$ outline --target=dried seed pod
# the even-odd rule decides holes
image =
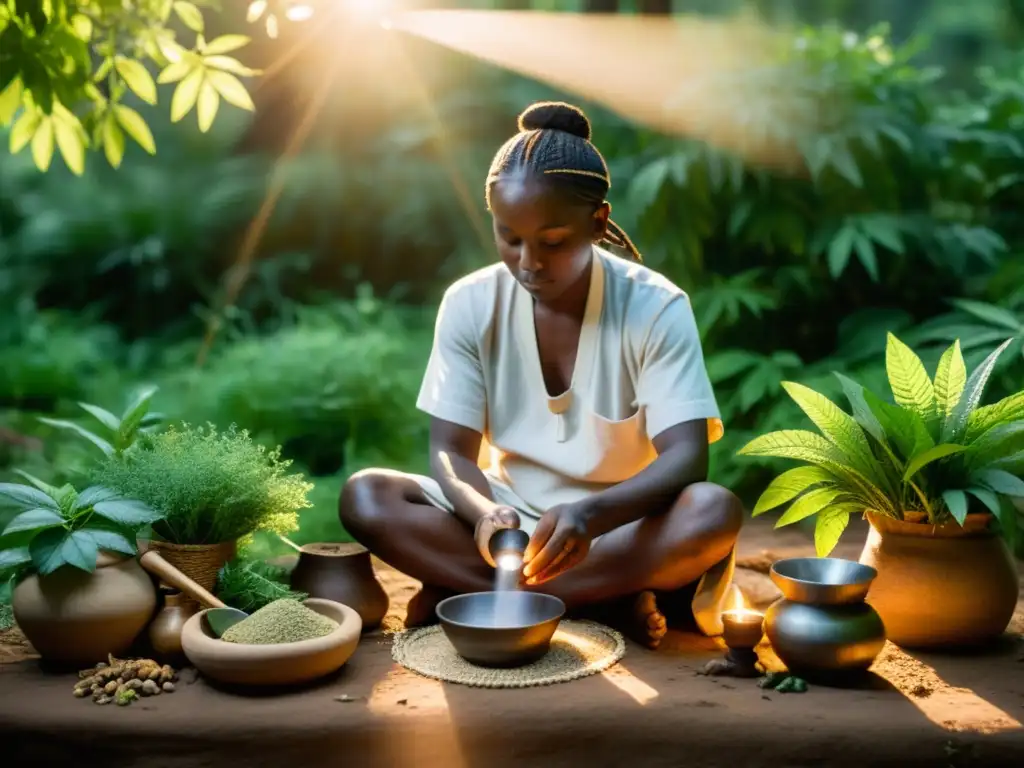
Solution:
[[[133,679],[126,681],[123,687],[127,689],[137,691],[142,688],[144,683],[141,679],[134,678]]]
[[[162,685],[162,690],[166,692],[170,693],[175,691],[175,687],[174,683],[170,682],[164,682]]]
[[[162,692],[159,684],[152,680],[147,680],[142,684],[141,691],[143,695],[151,696],[152,695],[158,695]]]
[[[94,703],[101,705],[109,704],[113,699],[113,697],[105,695],[103,695],[94,699]]]
[[[111,695],[117,691],[119,684],[115,679],[111,681],[107,682],[103,689],[106,694]]]
[[[163,683],[172,682],[176,679],[176,674],[174,669],[169,665],[164,664],[160,671],[159,682]]]
[[[83,698],[90,695],[91,691],[86,688],[74,688],[74,696],[77,698]]]

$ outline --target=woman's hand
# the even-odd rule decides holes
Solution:
[[[496,531],[507,528],[519,529],[520,525],[519,515],[513,507],[501,505],[495,505],[493,509],[480,518],[476,524],[474,534],[476,544],[481,555],[490,566],[497,567],[489,551],[489,541]]]
[[[564,504],[549,509],[541,518],[525,552],[524,559],[525,566],[523,572],[527,585],[535,585],[548,581],[575,566],[585,558],[591,546],[592,537],[588,529],[588,515],[583,507],[577,504]]]

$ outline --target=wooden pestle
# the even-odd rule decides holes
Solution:
[[[167,584],[176,588],[201,604],[206,608],[223,608],[227,607],[225,603],[213,595],[166,560],[157,552],[153,550],[148,550],[139,557],[139,562],[147,571],[161,579]]]

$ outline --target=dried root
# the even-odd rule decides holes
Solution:
[[[95,703],[103,705],[113,702],[120,706],[125,706],[142,696],[152,696],[175,691],[174,683],[177,679],[177,672],[170,665],[162,665],[151,659],[117,659],[109,655],[107,660],[90,669],[80,671],[72,694],[77,698],[91,697]]]

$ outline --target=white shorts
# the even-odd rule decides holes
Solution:
[[[522,530],[532,536],[541,515],[522,499],[505,483],[490,475],[485,473],[485,477],[489,482],[495,501],[499,504],[512,507],[518,511]],[[440,486],[434,479],[427,476],[414,474],[409,476],[417,482],[431,504],[450,513],[454,513],[454,508],[445,496]]]

